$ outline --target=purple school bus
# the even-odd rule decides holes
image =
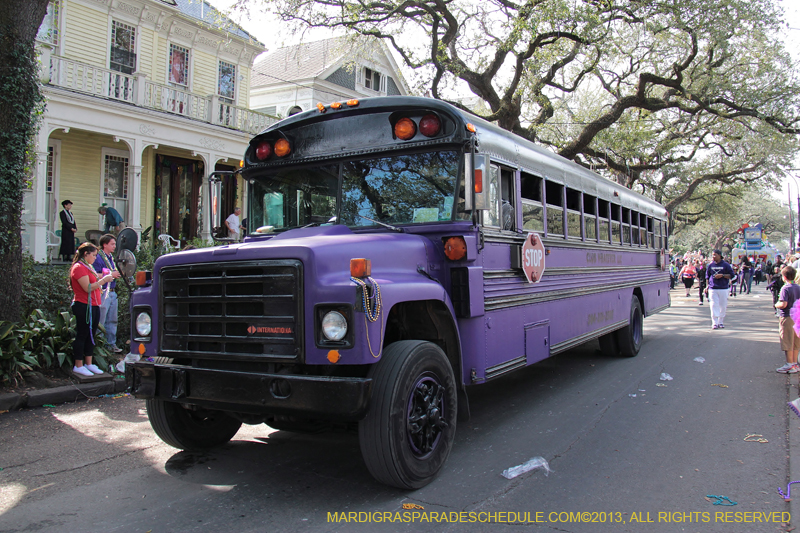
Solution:
[[[468,389],[597,338],[604,354],[635,357],[643,341],[643,318],[669,307],[669,278],[665,261],[667,212],[661,205],[439,100],[409,97],[388,97],[336,103],[290,117],[269,127],[250,142],[240,173],[247,182],[247,234],[241,243],[169,254],[158,259],[151,276],[132,296],[132,349],[149,359],[128,366],[127,377],[133,395],[145,399],[152,427],[164,442],[181,449],[201,449],[229,442],[243,423],[294,431],[316,431],[335,426],[357,427],[363,458],[370,473],[382,483],[413,490],[432,481],[449,456],[458,422],[469,417]]]

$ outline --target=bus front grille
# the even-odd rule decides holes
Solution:
[[[303,303],[302,292],[302,262],[294,260],[272,260],[255,262],[229,262],[183,265],[163,268],[160,273],[160,328],[161,350],[164,355],[183,358],[249,361],[299,362],[303,359],[302,332]]]

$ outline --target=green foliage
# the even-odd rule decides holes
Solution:
[[[22,290],[21,307],[23,316],[28,316],[36,309],[42,310],[46,316],[52,319],[64,310],[68,310],[72,300],[73,295],[69,282],[69,265],[54,265],[35,262],[31,255],[25,253],[23,257],[22,270]]]

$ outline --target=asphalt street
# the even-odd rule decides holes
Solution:
[[[770,295],[761,285],[730,301],[725,330],[712,331],[708,306],[698,306],[696,292],[687,300],[682,289],[672,291],[672,308],[645,320],[645,343],[639,355],[631,359],[602,357],[595,341],[497,381],[470,389],[471,421],[459,424],[454,449],[440,477],[418,491],[402,491],[377,484],[368,473],[360,457],[357,436],[349,433],[309,435],[275,431],[266,426],[245,426],[225,448],[202,454],[183,453],[162,443],[151,431],[142,402],[129,397],[98,399],[48,408],[36,408],[0,414],[0,533],[31,531],[141,532],[228,531],[256,532],[401,531],[496,531],[500,528],[537,532],[771,532],[792,530],[784,522],[792,511],[800,522],[800,506],[784,501],[777,490],[800,478],[800,419],[787,408],[787,401],[798,397],[798,377],[774,372],[783,362]],[[553,471],[548,475],[540,468],[508,481],[500,472],[537,456],[545,457]],[[674,379],[661,381],[662,372]]]

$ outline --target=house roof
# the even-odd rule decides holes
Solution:
[[[350,48],[347,37],[335,37],[319,41],[303,43],[277,49],[265,56],[253,66],[251,78],[251,87],[261,86],[274,84],[279,81],[287,81],[317,77],[343,58]]]
[[[202,21],[211,27],[216,28],[250,41],[264,47],[258,40],[227,17],[221,12],[204,0],[170,0],[166,2],[177,6],[181,13],[198,20]]]

